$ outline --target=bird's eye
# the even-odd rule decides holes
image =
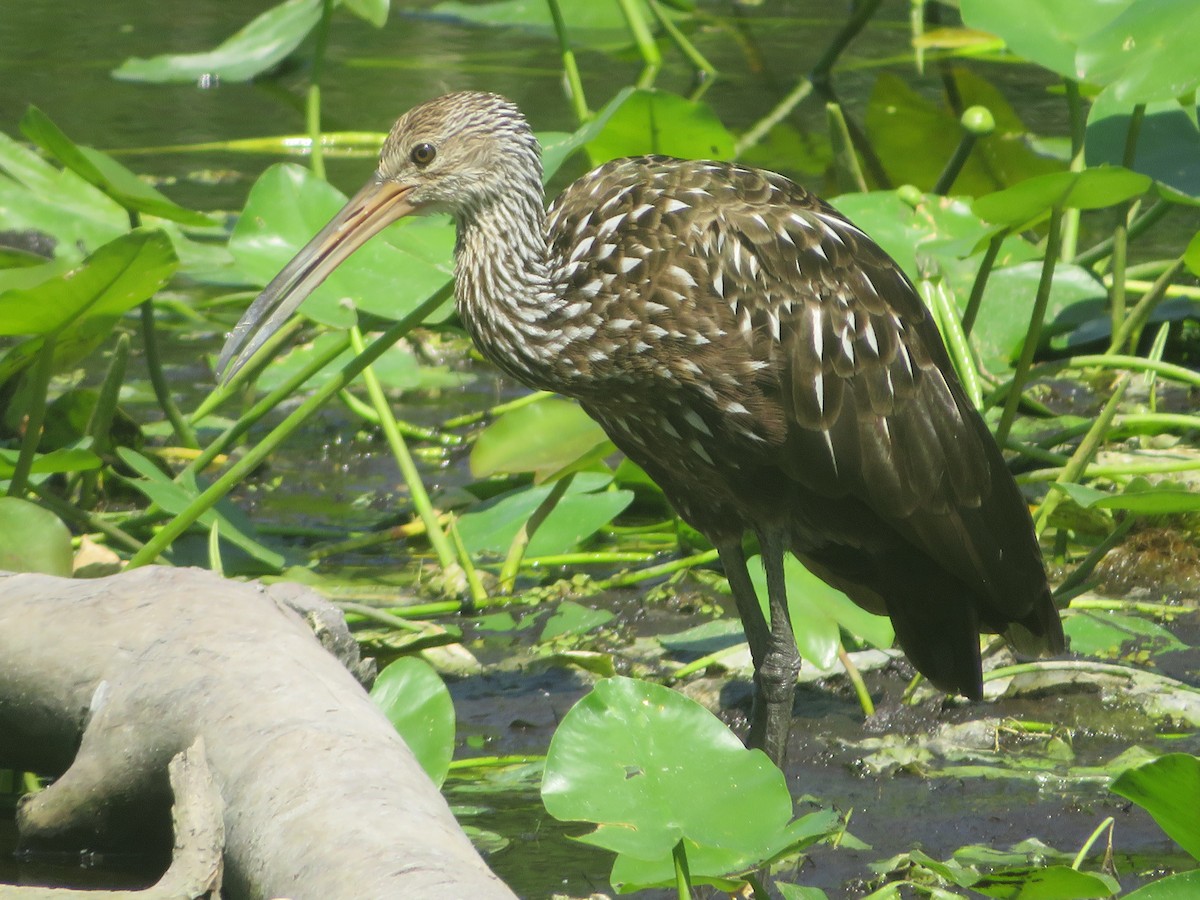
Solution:
[[[424,167],[430,164],[436,156],[436,148],[430,143],[424,142],[416,145],[411,149],[410,157],[413,162],[420,167]]]

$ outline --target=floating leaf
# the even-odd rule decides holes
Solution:
[[[1122,900],[1192,900],[1200,895],[1200,869],[1179,873],[1151,882],[1124,896]]]
[[[1197,123],[1197,108],[1194,100],[1186,106],[1174,99],[1147,104],[1138,131],[1132,169],[1194,199],[1200,199],[1200,128]],[[1089,166],[1123,164],[1128,136],[1134,117],[1134,103],[1117,99],[1115,91],[1105,90],[1094,100],[1089,110],[1085,139],[1085,158]]]
[[[1119,659],[1123,647],[1135,642],[1137,650],[1158,653],[1186,649],[1186,645],[1169,630],[1149,619],[1110,611],[1078,610],[1064,620],[1064,630],[1069,638],[1072,652],[1084,656]]]
[[[597,829],[579,839],[621,854],[614,866],[613,883],[620,890],[673,878],[672,849],[684,842],[693,884],[748,870],[798,842],[817,840],[837,824],[832,814],[818,814],[789,824],[793,806],[783,774],[759,750],[748,750],[715,716],[693,701],[665,687],[618,676],[602,681],[568,712],[553,736],[547,756],[541,796],[548,812],[559,820],[597,823]]]
[[[418,657],[404,656],[392,662],[379,673],[369,694],[399,733],[431,780],[439,787],[444,781],[453,755],[455,732],[455,716],[452,699],[445,685],[434,669]]]
[[[32,572],[67,577],[71,576],[73,555],[70,532],[55,515],[31,502],[13,497],[0,497],[0,569],[12,572]]]
[[[205,78],[214,77],[229,81],[247,81],[272,67],[294,51],[320,21],[323,0],[286,0],[259,15],[247,25],[211,51],[187,54],[166,54],[147,59],[129,58],[111,74],[117,79],[147,82],[196,82]]]
[[[554,613],[546,622],[539,639],[541,641],[547,641],[566,634],[583,634],[607,623],[616,617],[610,610],[596,609],[568,600],[560,602]]]

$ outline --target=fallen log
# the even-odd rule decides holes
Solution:
[[[302,587],[237,583],[203,570],[150,567],[100,579],[73,580],[37,575],[0,574],[0,766],[61,775],[44,791],[26,797],[17,814],[23,844],[88,845],[155,832],[170,842],[168,762],[202,737],[209,768],[223,806],[225,897],[344,898],[514,898],[513,894],[491,873],[458,826],[441,795],[348,669],[318,641],[306,620],[356,668],[357,652],[336,611]]]

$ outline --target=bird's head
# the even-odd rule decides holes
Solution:
[[[540,189],[541,170],[540,149],[523,115],[514,103],[499,95],[480,92],[459,92],[440,97],[410,110],[396,122],[382,148],[376,179],[407,188],[406,201],[417,212],[445,212],[461,219],[517,189]]]
[[[541,151],[524,117],[514,103],[498,95],[480,92],[460,92],[436,98],[410,110],[398,120],[385,142],[375,174],[345,206],[270,282],[235,326],[221,352],[217,368],[223,380],[229,380],[341,262],[384,227],[408,215],[441,212],[452,214],[460,223],[501,198],[514,196],[541,205]]]

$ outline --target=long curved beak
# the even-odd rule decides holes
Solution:
[[[407,198],[413,187],[373,177],[343,208],[279,273],[258,296],[230,333],[217,362],[217,372],[222,383],[227,383],[315,289],[352,253],[383,228],[418,209]]]

